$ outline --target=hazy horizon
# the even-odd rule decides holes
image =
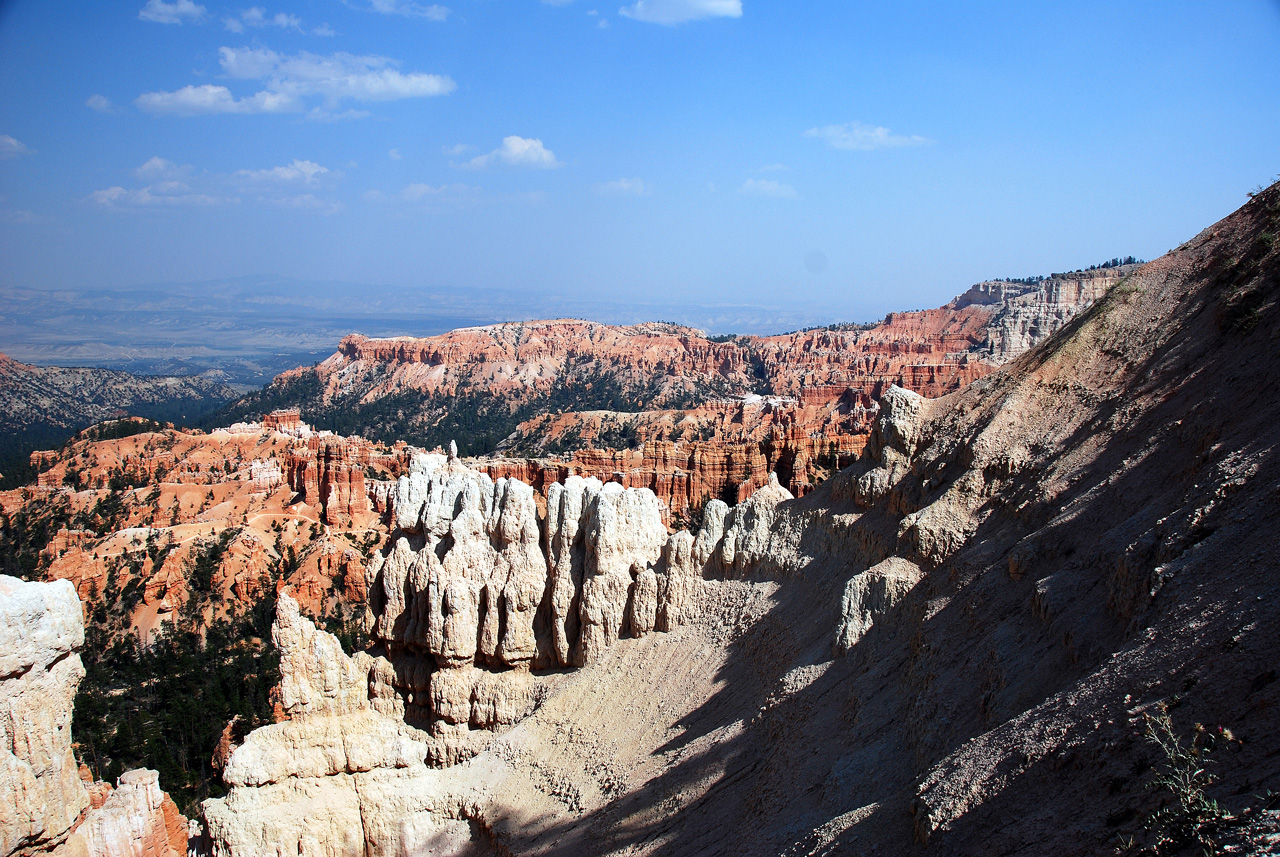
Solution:
[[[848,3],[780,4],[741,0],[647,0],[608,6],[580,0],[426,3],[390,0],[243,5],[175,0],[83,4],[13,0],[0,6],[0,280],[7,288],[93,292],[252,278],[347,282],[377,293],[448,294],[477,306],[494,290],[519,296],[520,315],[545,318],[559,308],[610,306],[606,321],[640,317],[791,328],[940,305],[975,281],[1067,270],[1130,254],[1153,259],[1233,210],[1280,169],[1280,2],[1083,4],[1057,10],[906,3],[888,9]]]

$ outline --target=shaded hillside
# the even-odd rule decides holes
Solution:
[[[190,424],[239,395],[233,389],[215,378],[200,376],[140,376],[116,370],[31,366],[0,355],[0,471],[8,477],[1,485],[20,484],[28,474],[25,457],[33,450],[59,445],[81,429],[104,420],[125,415],[139,416],[162,421]]]
[[[1202,723],[1215,737],[1210,795],[1238,814],[1280,783],[1279,593],[1280,367],[1273,343],[1280,333],[1279,185],[1179,249],[1132,275],[1061,335],[960,393],[930,402],[901,391],[888,398],[864,460],[803,500],[786,502],[750,557],[708,574],[748,580],[746,595],[733,580],[708,582],[702,628],[633,643],[597,673],[586,673],[513,733],[510,742],[543,764],[502,775],[484,819],[515,854],[796,854],[1136,854],[1156,841],[1149,815],[1174,796],[1147,787],[1163,757],[1143,736],[1143,718],[1167,706],[1176,732],[1188,746]],[[609,747],[625,792],[590,807],[585,820],[564,812],[542,817],[537,781],[580,778],[582,758],[555,738],[565,724]]]

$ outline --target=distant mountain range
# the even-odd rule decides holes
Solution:
[[[24,364],[0,353],[0,475],[0,485],[8,485],[26,474],[26,459],[31,450],[59,445],[75,432],[103,420],[130,414],[188,425],[238,395],[218,374],[191,376],[141,376],[121,371],[96,368],[42,367]]]

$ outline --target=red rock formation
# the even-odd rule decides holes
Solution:
[[[261,425],[264,430],[292,433],[301,431],[303,426],[300,411],[296,408],[274,410],[262,418]]]
[[[251,606],[279,587],[292,586],[315,597],[303,597],[305,609],[320,617],[340,605],[364,604],[364,550],[386,532],[378,514],[371,509],[364,482],[364,465],[394,473],[410,455],[407,446],[388,451],[362,440],[312,435],[307,443],[297,437],[257,427],[250,431],[201,433],[170,430],[111,440],[78,439],[64,449],[32,456],[44,470],[37,485],[0,493],[0,527],[22,513],[37,521],[51,515],[53,535],[37,558],[47,578],[70,580],[85,604],[128,605],[128,625],[145,639],[190,609],[196,568],[214,558],[212,574],[201,621],[211,621]],[[283,483],[286,470],[312,492],[311,503],[292,503],[296,493]],[[322,486],[329,496],[319,503]]]

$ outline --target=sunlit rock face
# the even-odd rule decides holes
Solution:
[[[7,857],[51,853],[64,857],[181,857],[187,851],[187,822],[160,787],[156,771],[138,770],[123,773],[115,789],[104,783],[90,783],[88,789],[74,758],[71,723],[74,698],[84,670],[78,650],[84,645],[84,629],[80,602],[70,581],[30,582],[0,575],[0,855]]]
[[[85,671],[77,651],[83,644],[83,621],[79,601],[70,582],[34,583],[0,575],[0,855],[29,854],[48,850],[65,839],[82,811],[89,805],[89,798],[79,776],[73,753],[70,729],[74,696]]]
[[[430,762],[447,766],[471,755],[489,739],[493,730],[524,718],[544,691],[530,671],[591,664],[622,635],[643,635],[655,629],[661,612],[665,628],[677,626],[690,610],[690,563],[682,558],[673,567],[660,503],[652,492],[574,476],[549,486],[544,523],[540,521],[538,496],[532,486],[512,478],[493,479],[460,463],[454,455],[417,455],[389,498],[396,528],[389,546],[370,563],[372,635],[378,644],[370,671],[370,691],[375,708],[430,733]]]

